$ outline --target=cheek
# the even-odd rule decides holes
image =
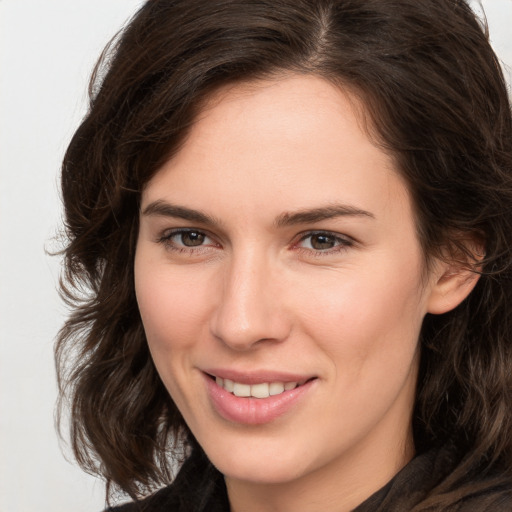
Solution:
[[[377,374],[386,379],[386,373],[397,371],[403,375],[408,370],[415,355],[419,333],[425,312],[425,306],[418,272],[413,271],[407,272],[407,267],[396,266],[395,268],[380,272],[373,271],[348,273],[338,279],[326,279],[325,286],[317,286],[305,293],[299,294],[305,299],[296,305],[295,309],[301,312],[302,329],[328,354],[341,378],[346,378],[346,384],[373,380]]]
[[[418,286],[417,273],[405,280],[403,274],[399,280],[399,273],[368,273],[363,278],[351,279],[347,276],[336,283],[331,281],[330,293],[310,293],[307,300],[296,307],[308,313],[302,316],[302,328],[327,358],[329,371],[325,373],[327,381],[333,385],[326,399],[333,418],[332,431],[344,431],[347,437],[362,434],[379,421],[401,396],[401,414],[407,419],[411,411],[417,375],[418,359],[418,337],[424,315],[421,290]]]
[[[190,392],[187,386],[193,355],[197,349],[205,325],[203,321],[205,305],[193,276],[185,276],[168,265],[145,259],[142,251],[135,263],[135,287],[137,300],[149,349],[156,368],[164,384],[180,411],[186,416],[190,400],[186,398]]]
[[[198,273],[178,271],[171,266],[145,260],[141,253],[135,262],[135,287],[137,300],[148,342],[154,357],[163,352],[174,351],[190,346],[198,339],[198,335],[204,327],[204,318],[207,314],[208,288]]]

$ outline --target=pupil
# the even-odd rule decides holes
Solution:
[[[334,245],[334,239],[332,236],[324,235],[314,235],[311,240],[311,244],[314,249],[321,250],[329,249],[333,247]]]
[[[201,245],[204,241],[205,235],[199,232],[195,232],[192,231],[188,232],[182,233],[181,237],[182,239],[182,243],[186,246],[197,246]]]

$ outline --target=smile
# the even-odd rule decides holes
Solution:
[[[222,370],[220,373],[222,377],[214,374],[218,372],[203,372],[203,376],[210,402],[216,412],[225,419],[238,424],[257,425],[272,422],[300,404],[311,391],[311,387],[316,387],[317,377],[308,378],[286,374],[257,373],[250,375],[237,372]]]
[[[266,382],[255,384],[248,384],[236,382],[232,380],[216,377],[215,380],[218,386],[238,397],[250,397],[262,399],[278,395],[286,391],[292,390],[305,383],[305,381],[301,383],[297,382]]]

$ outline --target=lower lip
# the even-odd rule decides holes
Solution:
[[[299,403],[312,386],[316,379],[311,380],[300,386],[292,390],[285,391],[280,394],[261,399],[252,397],[244,398],[236,396],[217,385],[215,381],[205,374],[206,385],[213,406],[220,416],[229,421],[242,424],[251,425],[258,425],[271,422],[284,414]]]

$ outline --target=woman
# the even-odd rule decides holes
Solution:
[[[63,286],[74,311],[60,335],[56,350],[62,391],[70,394],[73,444],[79,463],[105,477],[109,489],[118,488],[137,500],[165,484],[164,490],[119,510],[343,511],[512,510],[511,341],[512,124],[510,106],[499,65],[478,22],[465,2],[454,0],[152,0],[146,3],[107,51],[93,78],[91,109],[70,144],[63,165],[62,184],[69,240]],[[185,461],[171,485],[176,464]]]

